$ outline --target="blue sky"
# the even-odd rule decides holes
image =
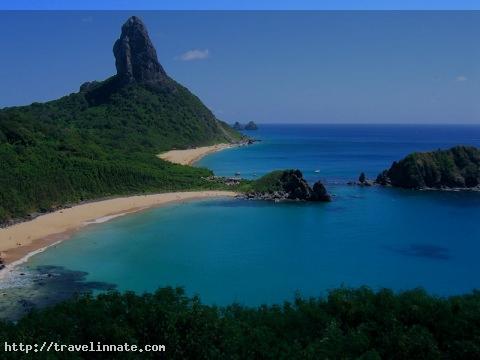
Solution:
[[[427,9],[450,10],[469,10],[480,9],[480,2],[476,0],[4,0],[0,6],[1,9],[29,10],[42,9],[54,10],[58,9],[69,10],[129,10],[133,9],[154,10],[233,10],[420,10]]]
[[[0,107],[25,104],[53,99],[78,90],[80,84],[86,81],[103,79],[115,73],[112,46],[120,31],[121,24],[132,14],[142,17],[148,28],[162,64],[171,76],[192,90],[221,118],[228,121],[357,123],[480,123],[480,44],[480,12],[151,12],[0,12],[0,31],[4,34],[0,62]]]

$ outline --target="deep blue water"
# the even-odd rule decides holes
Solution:
[[[310,180],[321,179],[331,183],[354,179],[363,171],[370,177],[374,178],[382,170],[389,167],[393,161],[398,160],[414,151],[427,151],[459,145],[480,145],[480,126],[428,125],[262,125],[258,131],[251,131],[245,133],[263,141],[247,148],[225,150],[202,159],[197,165],[210,168],[218,175],[231,176],[240,171],[243,177],[254,178],[270,171],[283,168],[300,168]],[[319,174],[313,172],[320,169]]]
[[[190,294],[198,293],[207,303],[227,304],[233,301],[253,305],[277,302],[292,298],[296,291],[308,296],[325,294],[327,290],[335,287],[368,285],[375,288],[388,287],[399,290],[422,286],[434,294],[444,295],[462,293],[480,287],[480,226],[480,193],[462,193],[422,192],[382,188],[360,188],[345,185],[346,181],[356,178],[361,170],[371,177],[410,152],[436,149],[461,144],[480,145],[480,126],[396,126],[270,125],[250,134],[263,140],[253,146],[226,150],[203,159],[198,165],[212,168],[218,175],[231,175],[238,171],[247,177],[255,177],[277,168],[301,168],[309,180],[324,179],[335,200],[329,204],[277,203],[220,199],[178,204],[131,215],[90,227],[78,233],[71,239],[32,258],[28,265],[32,269],[40,265],[64,266],[67,270],[88,272],[85,280],[116,284],[120,290],[150,291],[160,286],[173,285],[185,286]]]

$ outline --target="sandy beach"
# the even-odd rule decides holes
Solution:
[[[72,207],[43,215],[31,220],[0,229],[0,256],[5,264],[13,264],[42,249],[66,239],[70,237],[72,233],[87,225],[104,222],[119,216],[157,206],[169,203],[204,198],[230,196],[235,196],[235,192],[221,191],[198,191],[194,192],[179,192],[125,197],[103,200],[77,205]],[[163,159],[175,163],[185,165],[191,165],[203,157],[214,152],[238,145],[224,143],[215,145],[183,150],[173,150],[157,155]]]
[[[191,165],[205,156],[214,152],[220,151],[229,148],[234,147],[239,145],[223,143],[214,145],[182,150],[173,150],[157,155],[162,159],[170,162],[179,164],[184,165]]]
[[[1,257],[6,264],[16,262],[31,253],[68,238],[74,232],[85,226],[92,224],[104,222],[116,217],[130,213],[174,202],[179,202],[196,199],[220,197],[232,197],[237,193],[226,191],[195,191],[193,192],[180,192],[146,195],[124,197],[104,200],[82,204],[40,216],[30,221],[19,223],[9,227],[0,229],[0,251]]]

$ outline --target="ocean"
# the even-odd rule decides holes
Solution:
[[[73,288],[90,284],[98,291],[108,288],[143,292],[166,286],[183,286],[190,295],[198,294],[205,303],[223,305],[235,302],[248,305],[279,303],[293,299],[296,294],[307,296],[324,296],[331,288],[367,286],[377,289],[384,287],[400,290],[421,287],[436,295],[460,294],[480,287],[480,226],[480,194],[471,192],[424,192],[378,187],[364,188],[346,185],[348,181],[357,179],[361,171],[370,178],[411,152],[445,148],[460,144],[480,146],[480,126],[428,125],[261,125],[259,130],[247,133],[261,141],[250,146],[230,149],[204,157],[197,165],[210,168],[218,175],[230,176],[237,172],[247,178],[256,178],[274,169],[300,168],[309,182],[323,180],[333,197],[332,203],[273,203],[257,201],[222,199],[204,200],[153,209],[90,226],[74,235],[71,239],[32,257],[22,268],[31,274],[46,269],[60,276],[68,275]]]

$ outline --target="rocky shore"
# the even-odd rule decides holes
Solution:
[[[248,199],[278,201],[287,200],[306,201],[327,202],[331,201],[331,198],[322,182],[318,181],[311,188],[304,178],[301,170],[283,170],[270,173],[259,179],[253,184],[253,189],[239,196]]]

